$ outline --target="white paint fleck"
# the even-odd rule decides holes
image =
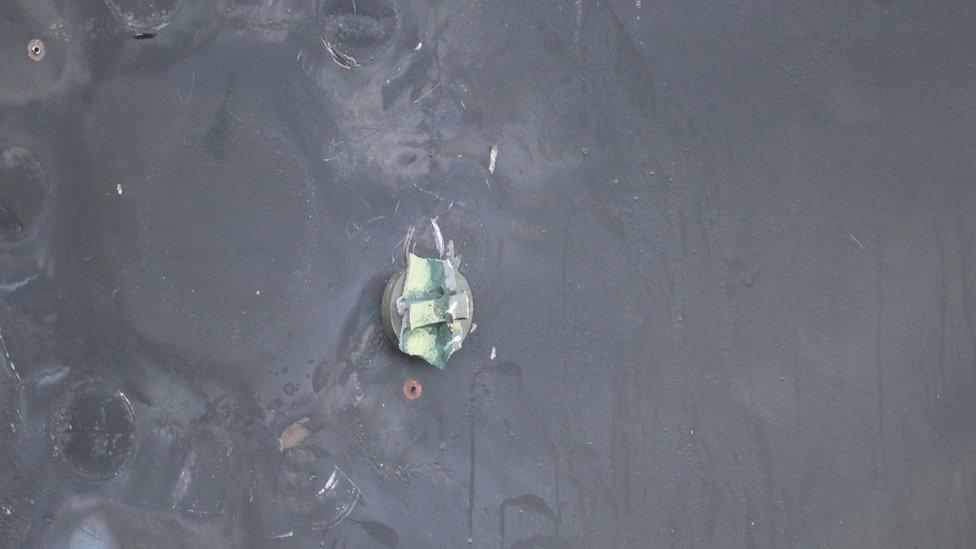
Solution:
[[[489,162],[488,169],[490,174],[494,173],[496,166],[496,162],[500,151],[497,145],[493,145],[490,150]]]
[[[324,486],[317,494],[322,495],[329,491],[333,489],[338,479],[337,476],[337,470],[333,469],[332,473]]]
[[[118,195],[122,195],[123,193],[122,185],[121,184],[117,184],[116,186],[116,190]]]
[[[440,257],[443,257],[445,249],[444,239],[440,228],[437,222],[437,217],[431,219],[431,224],[434,231],[435,240],[438,251]]]
[[[491,350],[490,356],[490,360],[495,360],[497,356],[496,348],[494,345]]]
[[[289,532],[281,534],[274,534],[270,537],[273,539],[278,539],[289,538],[294,536],[294,532],[293,531],[289,531]]]
[[[413,51],[417,51],[421,50],[423,46],[423,42],[421,41],[417,43],[413,49]]]

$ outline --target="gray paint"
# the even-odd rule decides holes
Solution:
[[[121,20],[101,3],[5,1],[0,13],[0,147],[28,149],[43,169],[42,191],[15,195],[44,197],[18,241],[0,248],[0,333],[5,347],[0,435],[0,538],[5,546],[227,546],[472,547],[843,546],[972,546],[976,541],[976,301],[974,153],[976,10],[971,2],[713,3],[555,0],[551,2],[357,0],[357,13],[335,16],[304,1],[168,2],[157,11],[113,0],[114,12],[138,10],[145,21]],[[455,243],[479,307],[476,329],[444,373],[395,352],[383,336],[377,303],[403,233],[434,218]],[[92,377],[123,390],[132,405],[137,446],[122,472],[106,482],[76,479],[47,442],[55,402]],[[309,416],[310,475],[339,466],[365,495],[347,520],[323,533],[304,527],[294,511],[300,492],[283,489],[286,464],[276,448],[282,428]],[[341,44],[343,24],[363,34],[343,45],[360,66],[340,68],[322,43]],[[400,392],[407,376],[424,382],[423,398],[408,403]],[[45,41],[45,59],[31,62],[24,47],[35,36]],[[132,40],[130,28],[156,28],[153,39]],[[500,150],[492,174],[488,169],[490,147]]]

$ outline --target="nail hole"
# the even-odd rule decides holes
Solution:
[[[133,36],[134,39],[139,40],[150,39],[155,37],[155,33],[139,33],[134,35]]]
[[[28,46],[28,57],[34,61],[41,61],[45,54],[44,42],[36,38],[29,41]]]
[[[404,382],[403,389],[404,396],[409,400],[414,400],[420,397],[422,392],[422,385],[420,381],[414,378],[409,378]]]

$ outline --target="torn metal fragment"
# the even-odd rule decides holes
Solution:
[[[441,369],[445,367],[450,356],[460,348],[471,329],[473,307],[470,288],[451,260],[422,258],[412,253],[408,253],[406,266],[398,270],[387,285],[382,301],[384,326],[391,341],[403,352],[412,356],[416,356]]]

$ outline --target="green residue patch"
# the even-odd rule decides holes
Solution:
[[[398,336],[400,350],[410,355],[418,357],[439,368],[444,368],[451,355],[460,348],[466,333],[463,320],[470,318],[472,306],[469,292],[459,286],[460,277],[451,261],[421,258],[411,253],[408,257],[402,292],[396,299],[397,312],[403,317]]]

